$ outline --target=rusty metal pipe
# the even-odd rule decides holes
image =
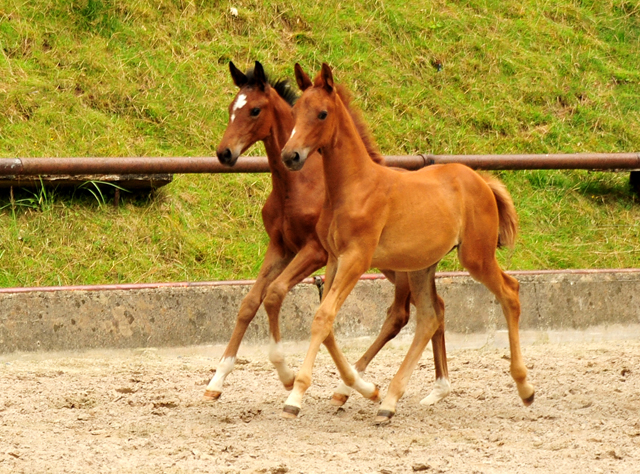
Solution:
[[[516,155],[424,155],[426,161],[431,164],[462,163],[474,169],[493,170],[522,170],[545,169],[576,169],[599,170],[632,169],[640,169],[640,153],[592,153],[588,154],[555,154],[533,155],[522,154]]]
[[[27,158],[13,159],[0,159],[0,174],[15,175],[78,175],[103,174],[148,174],[171,173],[245,173],[268,172],[269,168],[268,163],[265,157],[242,157],[234,167],[223,166],[216,157],[115,157],[111,158],[97,157],[95,158]]]
[[[0,158],[0,175],[36,176],[41,175],[137,174],[176,173],[250,173],[269,172],[269,166],[266,157],[241,157],[233,167],[222,166],[215,157],[118,157],[110,158]],[[385,156],[387,165],[413,170],[434,164],[462,163],[475,169],[494,170],[553,169],[577,169],[600,170],[640,169],[640,153],[529,155],[421,155]]]

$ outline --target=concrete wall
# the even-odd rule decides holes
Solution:
[[[47,351],[92,348],[118,348],[175,346],[226,342],[231,333],[239,305],[250,286],[233,286],[185,287],[162,287],[153,289],[0,293],[0,353],[19,351]],[[587,274],[532,274],[516,276],[521,283],[522,329],[582,329],[593,325],[640,324],[640,271]],[[459,333],[471,333],[505,328],[504,318],[492,294],[468,276],[441,277],[437,281],[439,294],[445,299],[447,330]],[[338,315],[335,326],[337,336],[354,337],[377,334],[393,296],[393,286],[385,280],[360,281]],[[287,340],[307,340],[309,333],[310,322],[319,302],[317,289],[312,285],[300,284],[289,294],[282,309],[281,324],[283,338]],[[245,340],[255,342],[268,341],[268,328],[266,315],[262,308],[249,328]]]

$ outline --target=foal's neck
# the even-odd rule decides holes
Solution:
[[[291,173],[287,170],[282,161],[281,156],[281,152],[284,145],[288,140],[294,127],[294,121],[291,106],[272,89],[273,96],[271,99],[273,110],[273,120],[270,135],[263,141],[267,155],[272,177],[273,187],[275,189],[282,185],[286,185],[291,177]]]
[[[371,180],[371,174],[375,172],[376,165],[370,157],[350,114],[339,97],[337,99],[336,116],[335,120],[337,124],[333,136],[328,145],[322,148],[324,172],[327,189],[329,195],[336,197],[349,190],[352,186],[361,186]]]

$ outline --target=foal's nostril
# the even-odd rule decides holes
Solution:
[[[226,163],[230,161],[232,157],[231,149],[227,148],[223,151],[218,151],[217,154],[218,158],[221,163]]]
[[[286,167],[291,170],[295,170],[300,169],[301,165],[303,162],[302,158],[298,152],[292,151],[282,151],[282,160]]]

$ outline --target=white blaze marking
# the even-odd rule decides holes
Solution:
[[[293,137],[296,132],[295,127],[292,131],[291,136],[290,134],[290,139],[293,138]]]
[[[216,372],[214,376],[207,387],[207,390],[214,391],[222,392],[222,388],[224,381],[226,377],[233,369],[235,362],[235,357],[228,357],[220,360]]]

